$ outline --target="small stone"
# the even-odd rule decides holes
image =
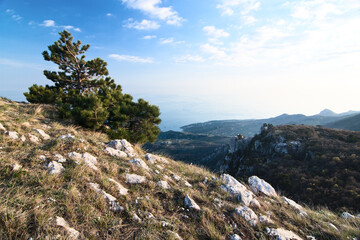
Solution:
[[[135,159],[130,160],[130,163],[132,163],[137,166],[144,169],[149,171],[150,169],[148,166],[143,160],[134,158]]]
[[[138,216],[137,214],[133,214],[132,219],[137,222],[139,223],[143,222],[142,221]]]
[[[10,132],[6,132],[6,133],[10,138],[15,140],[19,138],[18,135],[18,133],[14,131],[8,131]]]
[[[40,139],[37,137],[29,133],[28,135],[30,142],[37,144],[40,142]]]
[[[22,125],[29,128],[30,127],[31,127],[30,123],[29,122],[26,122],[22,123]]]
[[[186,207],[190,209],[201,210],[201,209],[197,203],[191,198],[187,195],[186,194],[184,202],[185,206]]]
[[[266,230],[267,234],[271,236],[276,238],[278,240],[303,240],[299,236],[292,232],[281,228],[276,229],[272,228],[266,228]]]
[[[127,195],[128,193],[128,189],[127,189],[124,187],[119,183],[113,179],[109,178],[109,181],[115,184],[119,191],[119,194],[122,195]]]
[[[329,226],[337,231],[339,231],[339,229],[332,223],[328,223],[328,227]]]
[[[134,157],[136,155],[135,152],[135,151],[132,146],[127,140],[123,139],[121,140],[113,140],[108,143],[107,146],[115,149],[123,151],[128,154],[129,157]]]
[[[170,225],[170,224],[165,221],[161,221],[161,225],[162,227],[166,227]]]
[[[250,202],[249,206],[257,208],[259,208],[260,210],[261,206],[261,205],[257,199],[253,198]]]
[[[184,185],[187,187],[192,188],[192,185],[188,182],[185,180],[184,181]]]
[[[51,137],[47,134],[41,129],[34,129],[34,131],[35,131],[45,140],[49,140]]]
[[[62,155],[58,154],[55,154],[54,156],[57,162],[62,163],[66,162],[66,157],[65,159]]]
[[[47,160],[45,159],[47,159],[45,155],[40,155],[39,158],[40,160],[45,161]]]
[[[284,197],[282,197],[283,201],[287,204],[293,207],[298,210],[298,214],[303,217],[308,217],[308,215],[302,206],[298,204],[294,201],[288,198]]]
[[[157,184],[158,186],[164,189],[170,189],[171,188],[169,184],[167,183],[169,182],[163,181],[158,181]]]
[[[157,170],[153,171],[157,174],[159,174],[161,173]]]
[[[154,219],[155,218],[152,213],[148,212],[144,212],[144,215],[149,219]]]
[[[179,234],[172,231],[168,230],[167,233],[168,231],[169,235],[173,236],[175,239],[180,240],[184,240],[178,235]]]
[[[6,132],[6,130],[2,124],[0,122],[0,130],[4,132]]]
[[[23,134],[20,138],[21,141],[24,142],[26,141],[26,138]]]
[[[106,147],[105,150],[105,152],[112,156],[114,156],[120,158],[127,158],[128,155],[124,152],[120,150],[115,149],[110,147]]]
[[[341,215],[342,218],[345,219],[354,219],[355,217],[355,216],[347,212],[343,212]]]
[[[95,183],[89,183],[90,187],[96,192],[102,194],[105,199],[108,203],[109,205],[109,209],[114,212],[122,211],[125,209],[119,205],[116,198],[113,196],[100,189],[99,185]]]
[[[82,154],[80,154],[76,152],[72,152],[68,154],[68,157],[73,160],[78,164],[82,161],[88,166],[94,170],[96,170],[97,172],[98,169],[96,165],[97,164],[97,160],[96,157],[95,157],[90,154],[86,152]]]
[[[235,234],[231,236],[230,240],[242,240],[240,236],[236,234]]]
[[[147,155],[146,153],[144,157],[145,159],[146,160],[152,164],[155,164],[156,163],[156,159],[154,155],[147,153]]]
[[[73,140],[76,138],[74,136],[69,133],[68,134],[62,135],[58,137],[58,139],[65,140]]]
[[[17,163],[15,163],[11,165],[13,170],[13,171],[17,171],[21,169],[23,167]]]
[[[60,217],[57,216],[56,219],[56,225],[59,226],[63,227],[67,231],[70,236],[71,239],[78,239],[78,238],[80,235],[80,233],[76,230],[73,228],[69,227],[69,225],[64,218]]]
[[[50,162],[47,166],[48,170],[49,168],[49,173],[52,174],[60,174],[64,169],[64,168],[61,163],[55,162],[57,161],[54,161]]]
[[[257,225],[258,219],[258,218],[254,211],[248,207],[244,206],[241,206],[235,209],[235,213],[243,218],[253,227]]]
[[[313,236],[307,236],[307,238],[306,236],[307,240],[315,240],[317,239]]]
[[[206,185],[208,182],[208,178],[206,176],[203,181],[203,185],[204,183]]]
[[[142,183],[146,181],[146,177],[137,175],[135,174],[126,174],[126,182],[132,184],[137,184]]]
[[[183,178],[175,174],[172,174],[171,177],[177,181],[183,180],[181,179]]]

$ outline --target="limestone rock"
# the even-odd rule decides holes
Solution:
[[[188,181],[184,180],[184,185],[187,187],[192,188],[192,186]]]
[[[252,191],[257,194],[258,193],[260,192],[270,197],[274,197],[278,195],[277,194],[274,188],[268,183],[262,179],[261,179],[256,176],[253,176],[248,179],[249,186]]]
[[[71,140],[75,139],[75,137],[69,133],[68,134],[62,135],[58,137],[58,139],[65,140]]]
[[[88,166],[94,170],[96,170],[97,172],[98,169],[96,165],[97,164],[97,160],[96,157],[95,157],[90,154],[86,152],[82,154],[80,154],[76,152],[72,152],[68,154],[68,157],[73,160],[78,164],[82,161]]]
[[[31,127],[30,123],[29,122],[26,122],[22,123],[22,125],[29,128],[30,127]]]
[[[139,223],[143,222],[142,221],[138,216],[137,214],[133,214],[132,219],[137,222]]]
[[[134,174],[126,174],[126,182],[132,184],[137,184],[142,183],[146,181],[146,177]]]
[[[253,198],[253,193],[247,189],[244,185],[239,182],[229,174],[223,174],[221,177],[225,184],[221,186],[221,188],[236,197],[247,206],[249,206],[250,203]]]
[[[61,163],[66,162],[66,158],[65,158],[61,155],[59,154],[55,154],[54,156],[57,162]]]
[[[109,181],[115,184],[119,191],[119,194],[122,195],[127,195],[128,193],[128,189],[127,189],[124,187],[119,183],[113,179],[109,178]]]
[[[267,234],[271,236],[276,238],[278,240],[303,240],[303,239],[299,237],[299,236],[292,232],[281,228],[276,229],[274,228],[266,228],[266,230]]]
[[[303,217],[307,217],[308,215],[302,206],[298,204],[294,201],[290,199],[283,196],[282,198],[285,203],[293,207],[298,210],[299,215],[301,215]]]
[[[258,222],[258,218],[254,211],[248,207],[244,206],[241,206],[235,209],[235,213],[243,218],[252,226],[256,226]]]
[[[343,212],[341,215],[342,218],[345,219],[354,219],[355,217],[355,216],[347,212]]]
[[[201,210],[201,209],[196,202],[187,195],[186,194],[184,202],[185,206],[186,207],[190,209]]]
[[[40,139],[37,137],[29,133],[28,135],[30,142],[37,144],[40,143]]]
[[[19,134],[15,131],[9,131],[5,133],[10,137],[10,138],[15,140],[19,138],[18,135]]]
[[[21,141],[24,142],[26,141],[26,138],[23,134],[20,138]]]
[[[267,215],[260,215],[259,217],[259,221],[262,223],[266,223],[271,224],[275,223],[271,220],[271,217],[270,219],[271,214],[269,211]]]
[[[90,187],[96,192],[102,194],[102,195],[108,203],[109,205],[109,209],[114,212],[122,211],[125,209],[119,205],[116,198],[113,196],[100,189],[99,185],[96,183],[89,183]]]
[[[78,231],[73,228],[69,227],[69,225],[64,218],[60,217],[57,216],[56,219],[56,225],[65,228],[65,229],[68,233],[70,238],[73,239],[78,239],[78,238],[80,234]]]
[[[17,163],[15,163],[11,165],[13,170],[13,171],[17,171],[21,169],[23,167]]]
[[[0,130],[4,132],[6,132],[6,130],[4,126],[0,123]]]
[[[175,174],[172,174],[171,177],[177,181],[183,180],[181,179],[183,178]]]
[[[130,163],[132,163],[137,166],[144,169],[149,171],[150,169],[146,163],[142,160],[140,159],[135,158],[131,160],[130,159]]]
[[[45,155],[39,155],[39,159],[43,161],[47,161],[45,160],[47,159]]]
[[[184,240],[178,235],[179,234],[172,231],[168,230],[167,233],[168,231],[169,235],[174,236],[172,237],[178,240]]]
[[[156,157],[153,155],[149,153],[147,153],[147,155],[146,153],[144,157],[145,159],[146,160],[152,164],[155,164],[156,162]]]
[[[253,198],[250,202],[249,206],[257,208],[261,208],[261,205],[257,199]]]
[[[157,184],[158,186],[164,189],[170,189],[171,188],[169,184],[167,183],[169,182],[163,181],[158,181]]]
[[[120,150],[115,149],[110,147],[106,147],[105,150],[105,152],[112,156],[114,156],[120,158],[126,158],[128,155],[124,152]]]
[[[48,140],[52,138],[41,129],[34,129],[34,131],[35,131],[43,138],[41,139]]]
[[[123,139],[121,140],[113,140],[108,143],[107,146],[115,149],[123,151],[128,154],[129,157],[134,157],[136,155],[135,152],[135,151],[132,146],[127,140]]]
[[[332,223],[328,223],[328,227],[329,226],[337,231],[339,231],[339,229]]]
[[[47,169],[48,168],[50,174],[60,174],[64,169],[64,168],[61,163],[55,162],[57,161],[53,161],[51,162],[47,165]]]
[[[242,240],[240,236],[236,234],[235,234],[231,236],[230,240]]]

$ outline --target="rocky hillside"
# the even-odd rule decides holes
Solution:
[[[11,102],[5,99],[0,100],[0,239],[234,239],[355,239],[360,235],[359,218],[349,213],[333,212],[326,209],[311,209],[282,196],[269,184],[255,176],[250,177],[245,183],[241,183],[231,176],[226,174],[220,176],[200,168],[155,155],[147,154],[140,148],[129,143],[125,140],[110,140],[105,134],[85,130],[68,122],[61,122],[56,119],[56,113],[52,107]]]
[[[266,180],[292,198],[314,205],[327,206],[332,209],[351,209],[356,211],[360,210],[360,132],[355,132],[300,125],[273,126],[264,124],[261,133],[252,138],[247,139],[240,137],[233,140],[230,145],[223,149],[227,154],[224,160],[218,162],[217,168],[221,171],[230,173],[244,179],[249,176],[256,175]]]
[[[356,114],[341,120],[331,123],[327,124],[326,127],[340,129],[344,129],[354,131],[360,131],[360,114]]]

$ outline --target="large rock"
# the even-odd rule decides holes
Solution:
[[[247,206],[249,206],[250,203],[253,198],[253,193],[247,189],[244,185],[239,182],[229,174],[223,174],[221,177],[225,184],[221,186],[221,188],[236,197]]]
[[[52,138],[41,129],[34,129],[34,131],[35,131],[41,136],[43,140],[48,140]]]
[[[235,209],[235,213],[240,216],[248,222],[253,227],[257,225],[258,221],[258,217],[253,210],[246,206],[241,206]]]
[[[170,189],[171,188],[167,181],[158,181],[157,184],[158,186],[164,189]]]
[[[155,156],[149,153],[147,153],[147,155],[146,153],[144,157],[145,159],[146,160],[152,164],[155,164],[157,159]]]
[[[99,185],[96,183],[89,183],[90,187],[96,192],[102,194],[102,195],[108,203],[109,205],[109,209],[114,212],[116,212],[124,210],[124,208],[119,205],[116,198],[113,196],[100,189]]]
[[[124,187],[119,183],[113,179],[109,178],[109,181],[115,184],[119,191],[119,194],[122,195],[127,195],[128,193],[128,189],[127,189]]]
[[[71,239],[78,239],[78,238],[80,235],[80,233],[76,230],[73,228],[69,227],[69,225],[64,218],[60,217],[57,216],[56,219],[56,225],[59,226],[63,227],[68,232],[70,240]]]
[[[146,163],[142,160],[140,159],[135,158],[131,160],[130,159],[130,163],[131,163],[139,167],[149,171],[150,169]]]
[[[123,139],[121,140],[113,140],[108,143],[107,146],[115,149],[123,151],[128,154],[129,157],[132,157],[136,155],[135,152],[135,151],[132,146],[127,140]]]
[[[275,237],[276,240],[303,240],[299,236],[292,232],[281,228],[276,229],[274,228],[266,228],[266,230],[267,234],[273,237]]]
[[[53,161],[51,162],[47,165],[47,169],[48,168],[50,174],[60,174],[64,169],[64,168],[61,163],[55,162],[57,161]]]
[[[58,154],[54,154],[54,158],[58,161],[56,162],[62,163],[66,162],[66,157],[65,159],[62,155]]]
[[[124,152],[120,150],[115,149],[110,147],[106,147],[105,150],[105,152],[112,156],[114,156],[118,158],[126,158],[128,155]]]
[[[201,209],[197,203],[191,198],[187,195],[186,194],[184,201],[185,207],[189,208],[190,209],[201,210]]]
[[[231,236],[230,240],[242,240],[240,236],[236,234],[235,234]]]
[[[146,181],[146,177],[134,174],[126,174],[126,182],[132,184],[137,184],[142,183]]]
[[[73,160],[78,164],[81,162],[83,162],[92,169],[97,171],[98,169],[96,165],[97,164],[97,160],[96,157],[95,157],[90,154],[86,152],[82,154],[80,154],[76,152],[72,152],[68,154],[68,157]]]
[[[274,197],[278,195],[277,194],[274,188],[268,183],[262,179],[261,179],[256,176],[253,176],[248,179],[249,186],[252,191],[257,194],[258,193],[260,192],[270,197]]]

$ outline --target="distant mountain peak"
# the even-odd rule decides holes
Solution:
[[[323,116],[336,116],[337,114],[331,110],[329,109],[325,109],[321,111],[318,115]]]

